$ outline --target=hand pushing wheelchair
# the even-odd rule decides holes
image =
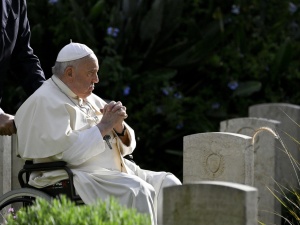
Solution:
[[[26,161],[25,164],[18,174],[18,178],[21,188],[19,189],[13,190],[6,193],[0,197],[0,225],[3,219],[8,213],[10,208],[13,208],[15,211],[23,207],[27,207],[33,204],[36,198],[42,198],[50,202],[54,198],[58,198],[62,195],[66,195],[69,199],[73,201],[78,205],[83,203],[80,197],[76,193],[73,183],[73,174],[70,168],[66,167],[66,162],[62,161],[45,163],[39,163],[35,164],[31,161]],[[52,171],[54,170],[65,170],[68,175],[68,179],[60,181],[52,185],[42,188],[36,188],[28,184],[30,174],[35,171]]]

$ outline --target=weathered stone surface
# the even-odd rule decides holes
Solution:
[[[20,185],[18,179],[18,174],[19,172],[23,167],[25,161],[17,156],[17,136],[13,134],[11,142],[12,154],[12,174],[11,183],[12,189],[16,189],[20,188]]]
[[[236,183],[213,181],[202,181],[193,183],[185,184],[181,186],[175,186],[164,188],[164,194],[163,211],[164,209],[163,222],[164,225],[257,225],[257,189],[253,187]]]
[[[300,124],[300,106],[291,104],[283,103],[268,103],[266,104],[260,104],[249,107],[249,117],[253,117],[271,119],[276,120],[281,122],[279,127],[277,131],[279,135],[282,140],[285,147],[280,146],[284,151],[292,156],[286,166],[290,166],[293,157],[296,162],[300,163],[300,145],[294,140],[300,141],[300,127],[296,124]],[[295,184],[294,180],[296,180],[295,171],[291,173],[284,173],[285,181],[291,185]],[[282,162],[280,165],[276,165],[277,171],[286,171]],[[296,186],[293,187],[298,188],[299,186],[296,181]]]
[[[183,183],[187,183],[205,180],[214,180],[234,182],[244,184],[253,185],[253,178],[254,156],[253,147],[251,141],[251,137],[245,135],[222,132],[213,132],[211,133],[202,133],[190,135],[184,137],[183,166]]]
[[[286,184],[286,174],[293,174],[293,169],[288,157],[282,150],[280,146],[280,142],[276,139],[274,135],[264,128],[256,135],[254,145],[254,185],[258,190],[258,220],[268,224],[280,224],[281,218],[275,215],[275,212],[280,212],[281,208],[280,202],[274,197],[269,189],[274,190],[278,188],[275,181]],[[267,127],[274,131],[278,130],[280,126],[280,122],[275,120],[271,120],[263,118],[237,118],[220,122],[220,131],[225,132],[232,132],[251,136],[262,127]],[[297,183],[296,178],[289,182]]]
[[[24,164],[24,160],[21,159],[16,156],[16,135],[11,135],[13,136],[0,136],[0,160],[1,164],[0,169],[0,195],[2,195],[10,190],[20,188],[19,182],[18,179],[18,174],[19,172],[22,168]]]
[[[1,164],[0,169],[0,195],[4,194],[5,193],[11,189],[11,143],[11,137],[7,136],[0,136],[0,160]]]

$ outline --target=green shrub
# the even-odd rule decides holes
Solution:
[[[43,199],[37,199],[34,205],[26,210],[24,208],[18,211],[15,218],[11,215],[8,218],[8,225],[58,225],[146,225],[151,223],[149,215],[138,213],[135,209],[127,208],[120,205],[113,197],[106,201],[99,201],[95,204],[91,205],[83,205],[77,206],[63,195],[61,200],[55,199],[50,203]]]

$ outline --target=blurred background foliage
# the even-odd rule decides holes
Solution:
[[[99,73],[100,81],[93,92],[106,100],[120,100],[126,107],[129,115],[127,122],[135,129],[138,143],[136,151],[133,155],[136,162],[144,169],[171,171],[182,180],[182,161],[183,137],[194,133],[219,131],[220,121],[236,117],[247,116],[249,106],[265,102],[286,102],[300,105],[300,93],[298,88],[299,78],[300,31],[299,2],[283,0],[164,0],[27,0],[29,17],[32,33],[31,43],[36,55],[39,57],[47,78],[51,76],[51,68],[60,49],[71,41],[83,43],[93,49],[102,63]],[[8,85],[7,111],[14,112],[25,98],[21,89],[12,88]]]

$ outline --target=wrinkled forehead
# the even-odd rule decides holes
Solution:
[[[95,54],[91,54],[81,59],[79,63],[80,67],[84,67],[87,70],[98,70],[99,68],[98,60]]]

